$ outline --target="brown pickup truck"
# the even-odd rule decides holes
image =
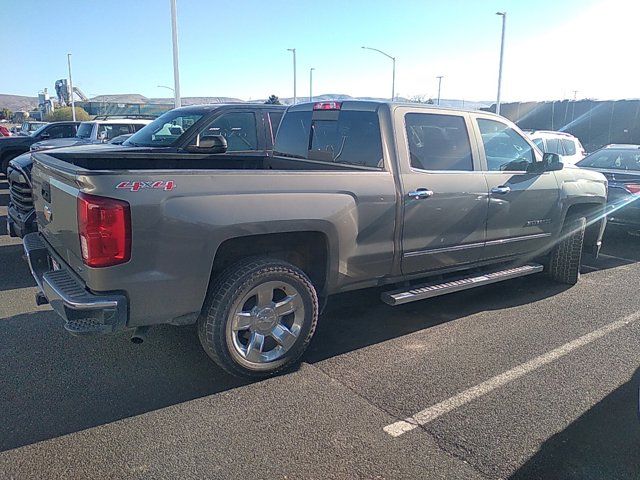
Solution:
[[[170,111],[132,136],[124,147],[55,150],[34,154],[33,189],[39,232],[24,237],[25,251],[41,291],[37,301],[51,304],[73,334],[111,333],[125,328],[134,329],[133,341],[141,341],[148,327],[158,324],[197,324],[201,344],[214,361],[233,374],[255,378],[271,375],[295,364],[311,341],[322,305],[331,294],[388,284],[381,300],[393,306],[543,271],[556,281],[577,283],[583,250],[597,255],[605,225],[606,179],[597,172],[562,167],[556,154],[543,154],[510,122],[494,114],[443,109],[412,104],[345,101],[302,104],[288,108],[278,130],[273,156],[244,150],[222,155],[230,142],[252,144],[240,124],[223,131],[189,107]]]

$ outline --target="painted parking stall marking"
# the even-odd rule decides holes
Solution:
[[[431,421],[493,391],[498,388],[524,376],[568,354],[573,351],[609,334],[625,326],[640,320],[640,312],[637,312],[602,327],[522,364],[461,392],[446,400],[425,409],[408,418],[391,424],[384,427],[384,431],[393,437],[397,437]]]

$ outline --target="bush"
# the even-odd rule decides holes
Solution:
[[[54,112],[46,116],[46,121],[52,122],[55,121],[69,121],[73,120],[72,110],[71,107],[64,107],[56,109]],[[86,121],[91,119],[88,113],[81,107],[75,107],[76,119],[78,121]]]

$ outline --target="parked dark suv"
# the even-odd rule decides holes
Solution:
[[[2,173],[6,174],[10,160],[30,150],[31,145],[37,142],[51,139],[75,137],[77,132],[77,128],[80,122],[55,122],[44,125],[35,131],[28,135],[22,136],[0,137],[0,168]]]

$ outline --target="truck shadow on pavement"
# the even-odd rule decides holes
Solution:
[[[543,443],[539,451],[515,472],[509,479],[516,480],[578,479],[585,480],[608,479],[637,479],[640,471],[640,425],[638,415],[638,387],[640,383],[640,369],[638,369],[629,381],[610,394],[566,428]]]
[[[22,245],[0,245],[0,291],[4,291],[8,290],[35,286],[36,284],[30,273],[26,262],[23,258],[24,251]]]

